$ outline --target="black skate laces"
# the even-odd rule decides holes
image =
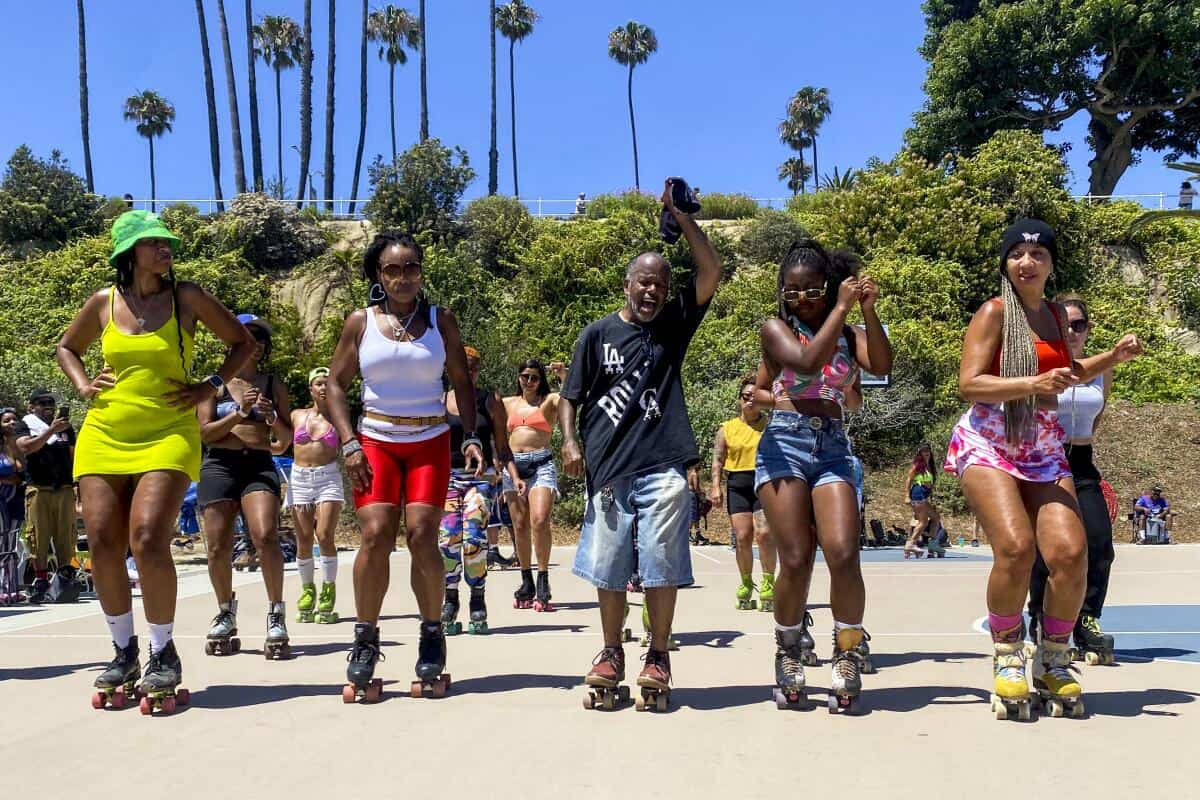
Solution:
[[[347,661],[351,662],[367,664],[374,660],[386,661],[386,658],[381,649],[377,640],[356,640],[351,651],[347,656]]]
[[[619,667],[623,668],[624,664],[624,650],[620,647],[604,647],[593,660],[592,664],[595,666],[603,662],[610,662]]]
[[[223,608],[219,610],[217,615],[213,618],[212,623],[213,626],[227,622],[232,623],[236,623],[236,619],[231,609],[225,609]]]

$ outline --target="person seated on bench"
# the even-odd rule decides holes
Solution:
[[[1143,494],[1135,503],[1135,523],[1138,533],[1138,540],[1142,542],[1146,541],[1148,532],[1152,541],[1164,540],[1169,543],[1173,514],[1170,510],[1170,505],[1166,498],[1162,496],[1162,487],[1155,485],[1148,492]]]

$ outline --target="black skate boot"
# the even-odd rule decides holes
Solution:
[[[514,608],[519,609],[529,609],[533,607],[533,602],[536,592],[533,577],[532,569],[522,569],[522,581],[521,585],[514,593]]]
[[[1029,640],[1024,642],[1024,650],[1027,659],[1032,659],[1036,655],[1037,647],[1038,631],[1040,622],[1040,618],[1038,614],[1030,613],[1028,629]]]
[[[137,636],[132,636],[126,648],[119,648],[114,644],[115,656],[106,669],[96,678],[94,685],[99,691],[92,697],[92,707],[99,710],[110,704],[115,709],[123,708],[128,700],[137,699],[137,683],[142,674],[139,656],[139,646]]]
[[[173,713],[177,705],[187,705],[189,700],[188,690],[179,688],[182,678],[182,666],[172,639],[158,652],[152,651],[147,663],[140,687],[141,695],[140,710],[143,715],[149,715],[158,709],[165,714]]]
[[[512,568],[515,563],[515,559],[506,557],[502,555],[498,546],[490,546],[487,555],[487,566],[489,570],[496,568],[503,570]]]
[[[343,688],[342,696],[344,703],[351,703],[360,698],[368,702],[378,702],[382,694],[382,680],[374,677],[375,663],[384,659],[379,642],[379,629],[368,623],[356,623],[355,628],[355,640],[351,651],[347,657],[347,683]]]
[[[1083,659],[1089,666],[1100,665],[1112,665],[1114,661],[1114,640],[1111,635],[1103,633],[1100,627],[1098,618],[1085,614],[1081,614],[1077,621],[1073,633],[1074,646],[1073,659]]]
[[[806,692],[806,679],[804,671],[804,646],[803,639],[805,632],[803,627],[798,630],[776,630],[777,650],[775,656],[775,676],[777,685],[772,694],[778,710],[808,706]]]
[[[801,631],[800,643],[802,650],[801,660],[804,666],[817,666],[821,663],[815,652],[815,642],[810,632],[813,621],[810,613],[806,611],[803,620],[803,625]]]
[[[445,592],[445,598],[441,614],[442,629],[446,635],[458,635],[462,629],[462,625],[457,619],[460,607],[459,590],[455,588],[447,588]]]
[[[862,674],[874,674],[877,670],[871,659],[870,649],[868,644],[871,639],[870,635],[864,628],[862,631],[862,639],[857,647],[857,651],[859,655],[859,660],[860,670]]]
[[[487,610],[485,600],[485,591],[482,585],[471,589],[469,604],[470,617],[468,630],[470,634],[485,635],[489,633],[487,618]]]
[[[551,594],[549,580],[547,571],[539,571],[537,576],[536,597],[533,603],[533,609],[538,612],[552,612],[556,610],[551,602]]]
[[[450,687],[451,678],[448,673],[443,672],[446,662],[447,653],[445,635],[439,622],[421,621],[420,626],[420,635],[418,647],[418,658],[415,666],[417,679],[411,683],[410,690],[411,697],[418,698],[423,696],[428,692],[431,696],[439,698],[444,696]]]

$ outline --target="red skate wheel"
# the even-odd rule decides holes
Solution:
[[[343,704],[353,704],[356,699],[356,688],[351,684],[347,684],[343,686],[342,695]]]
[[[96,692],[91,699],[91,704],[93,708],[98,710],[104,708],[106,703],[106,698],[104,692]]]
[[[118,690],[113,695],[111,699],[111,706],[115,709],[123,709],[126,704],[126,696],[123,690]]]
[[[421,681],[413,681],[410,686],[410,695],[414,698],[421,698],[423,695],[423,687]]]
[[[178,689],[175,696],[178,704],[186,706],[190,703],[190,691],[185,688],[183,689]]]
[[[379,702],[382,696],[382,683],[381,679],[374,679],[367,688],[365,694],[365,700],[372,703]]]
[[[161,704],[161,708],[164,714],[171,714],[175,712],[176,708],[176,700],[174,696],[169,696],[162,699]]]
[[[151,715],[153,710],[153,702],[149,696],[143,695],[139,704],[139,710],[142,715]]]
[[[444,698],[447,692],[448,686],[446,682],[442,680],[438,680],[432,683],[432,696],[435,698]]]
[[[448,673],[443,673],[440,677],[444,683],[447,690],[451,687],[451,675]]]

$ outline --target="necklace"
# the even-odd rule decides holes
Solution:
[[[128,308],[135,318],[136,323],[140,331],[145,332],[145,315],[142,313],[140,305],[133,302],[133,291],[122,292]]]
[[[391,328],[393,333],[394,339],[397,343],[404,341],[405,337],[411,339],[408,329],[415,317],[419,308],[419,304],[414,304],[414,308],[402,325],[398,324],[399,317],[392,312],[390,308],[390,301],[385,299],[386,320]]]

